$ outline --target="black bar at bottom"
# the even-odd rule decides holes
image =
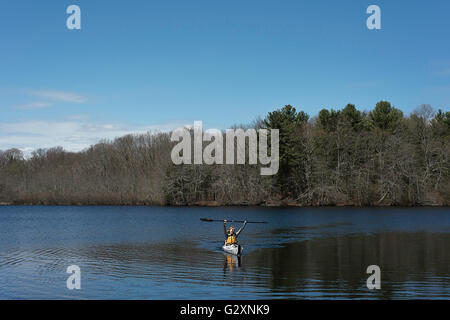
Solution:
[[[363,319],[376,317],[380,319],[390,315],[394,312],[400,312],[402,319],[415,315],[421,311],[437,313],[437,309],[448,310],[450,300],[400,300],[396,301],[348,300],[236,300],[179,300],[169,301],[165,300],[139,301],[132,300],[128,301],[103,300],[89,301],[17,301],[0,301],[0,307],[3,312],[10,311],[16,318],[23,312],[31,312],[36,315],[42,313],[60,318],[67,315],[76,316],[102,317],[127,313],[131,317],[139,314],[149,319],[155,317],[163,319],[226,319],[247,318],[272,319],[288,315],[285,319],[295,319],[327,316]]]

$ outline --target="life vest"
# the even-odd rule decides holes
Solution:
[[[228,237],[227,235],[226,243],[227,245],[236,244],[237,244],[237,240],[235,235],[229,235]]]

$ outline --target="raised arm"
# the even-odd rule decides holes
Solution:
[[[247,223],[247,221],[244,221],[244,223],[242,227],[236,232],[236,237],[243,231]]]
[[[224,234],[226,238],[227,236],[227,231],[226,226],[227,220],[224,220]]]

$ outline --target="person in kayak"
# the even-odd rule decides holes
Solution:
[[[227,245],[237,244],[237,238],[239,235],[244,229],[247,223],[247,221],[244,221],[244,223],[242,227],[236,232],[235,233],[235,228],[236,227],[232,226],[227,229],[226,225],[227,221],[228,220],[224,220],[224,231],[226,240],[225,243]]]

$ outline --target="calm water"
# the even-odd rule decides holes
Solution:
[[[331,208],[309,209],[239,208],[175,208],[141,207],[0,207],[0,299],[210,299],[319,298],[407,299],[411,298],[450,299],[450,209],[423,208],[419,209],[367,209]],[[236,219],[265,220],[268,224],[248,224],[240,239],[245,248],[242,259],[224,254],[220,248],[223,241],[223,223],[207,223],[199,221],[201,217]],[[368,290],[366,286],[366,267],[373,264],[381,267],[381,290]],[[81,290],[66,289],[67,267],[74,264],[81,268]]]

